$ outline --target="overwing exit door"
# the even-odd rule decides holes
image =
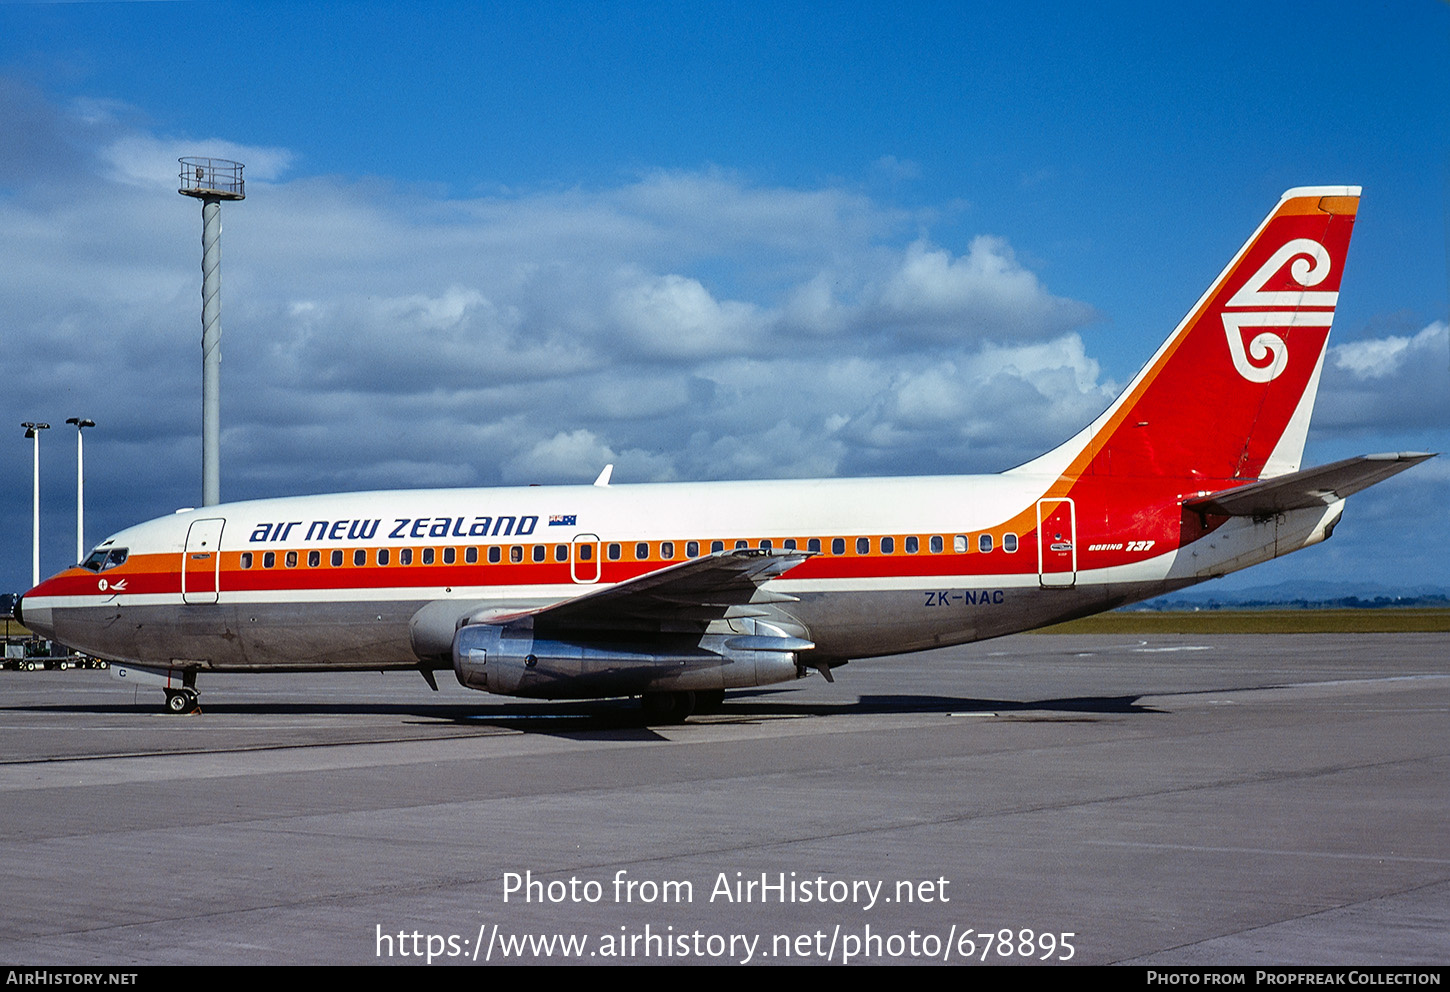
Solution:
[[[570,565],[572,579],[575,583],[589,584],[598,582],[601,576],[600,551],[600,538],[593,534],[576,534],[571,544]]]

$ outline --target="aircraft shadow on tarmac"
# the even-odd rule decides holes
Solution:
[[[213,696],[193,718],[212,716],[310,715],[327,716],[400,716],[413,726],[442,723],[462,727],[484,727],[545,734],[640,731],[653,736],[636,701],[625,699],[570,701],[520,701],[472,706],[452,702],[442,703],[318,701],[225,701]],[[1161,713],[1165,711],[1138,703],[1143,694],[1016,700],[911,694],[874,694],[833,702],[794,700],[790,691],[765,689],[731,693],[716,713],[692,717],[689,725],[751,723],[780,718],[945,713],[1030,717],[1053,720],[1090,720],[1100,716]],[[161,714],[144,702],[123,704],[46,703],[0,706],[0,711],[20,712],[158,716],[170,720],[187,718]]]

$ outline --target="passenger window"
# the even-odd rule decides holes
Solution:
[[[894,537],[887,536],[881,538],[880,546],[882,554],[889,555],[894,553],[895,547]]]
[[[793,551],[797,549],[797,541],[794,539],[786,539],[783,543],[783,549]]]
[[[330,555],[330,563],[332,567],[340,567],[343,563],[343,551],[334,549]]]
[[[865,555],[869,554],[870,548],[870,543],[869,538],[861,537],[856,539],[855,546],[857,555]]]
[[[422,549],[421,556],[421,563],[424,565],[430,565],[434,563],[435,557],[435,549],[430,547]]]
[[[635,545],[634,555],[636,560],[645,560],[649,558],[649,544],[640,542]]]
[[[607,547],[606,552],[609,560],[619,560],[622,552],[620,543],[610,543]]]
[[[531,557],[534,562],[541,562],[545,561],[547,553],[547,547],[543,545],[533,545]]]
[[[735,549],[744,549],[749,547],[748,541],[742,539],[738,539],[734,545]]]
[[[456,549],[452,547],[447,547],[443,549],[442,556],[444,564],[454,564],[456,561]]]
[[[944,549],[944,541],[942,536],[938,535],[932,535],[929,540],[929,548],[931,553],[936,554],[942,553]]]
[[[845,552],[845,540],[842,538],[833,538],[831,546],[831,553],[834,555],[843,555]]]
[[[264,553],[263,560],[263,568],[271,568],[275,566],[276,558],[275,552],[269,552]]]
[[[308,551],[308,567],[312,568],[319,567],[321,562],[321,556],[320,551],[316,550]]]
[[[592,560],[594,547],[589,543],[576,544],[578,559],[583,562],[587,562]]]
[[[253,564],[253,554],[250,552],[241,553],[240,564],[241,569],[250,569]]]
[[[688,541],[686,547],[686,558],[694,558],[699,556],[700,552],[700,546],[698,541]]]
[[[664,560],[672,560],[675,554],[675,547],[673,542],[661,542],[660,551],[660,557]]]
[[[1014,533],[1006,533],[1003,537],[1003,541],[1002,545],[1004,552],[1011,553],[1015,553],[1018,549],[1018,536]]]
[[[491,546],[488,550],[487,559],[489,563],[495,564],[500,562],[502,555],[500,546]]]
[[[568,560],[568,545],[560,544],[555,546],[554,560],[558,562],[564,562]]]
[[[400,565],[407,566],[411,565],[413,561],[413,552],[411,548],[402,548],[399,553],[399,561]]]
[[[808,539],[807,550],[812,553],[819,553],[821,549],[821,541],[817,538]]]
[[[475,546],[470,546],[465,549],[464,557],[467,564],[476,564],[479,559],[479,549]]]
[[[724,545],[723,541],[716,540],[711,542],[711,553],[717,553],[724,550]]]
[[[285,567],[290,568],[296,567],[298,563],[298,553],[295,551],[289,551],[285,553],[284,559]]]
[[[390,561],[390,550],[385,548],[379,548],[376,554],[376,563],[380,566],[387,566]]]
[[[512,563],[519,563],[523,561],[523,546],[511,546],[509,550],[509,558]]]
[[[761,549],[770,550],[773,546],[773,541],[766,539],[768,540],[762,540],[759,542],[759,546]]]
[[[991,534],[985,533],[979,535],[978,542],[979,552],[986,553],[993,551],[993,538]]]
[[[917,554],[919,550],[919,539],[915,536],[909,536],[905,538],[904,549],[907,554]]]
[[[954,552],[958,554],[963,554],[967,552],[968,548],[967,537],[964,535],[955,535],[953,541]]]
[[[355,550],[353,557],[354,565],[360,567],[365,566],[367,557],[366,550],[361,548]]]

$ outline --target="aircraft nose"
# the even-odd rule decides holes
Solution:
[[[50,608],[38,606],[24,607],[25,597],[21,596],[16,602],[14,609],[15,618],[20,625],[36,633],[48,638],[53,638],[54,632]]]

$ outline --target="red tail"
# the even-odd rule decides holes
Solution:
[[[1021,470],[1115,477],[1169,477],[1210,480],[1256,479],[1298,470],[1360,194],[1360,187],[1314,187],[1289,190],[1200,301],[1109,410],[1077,438]]]

